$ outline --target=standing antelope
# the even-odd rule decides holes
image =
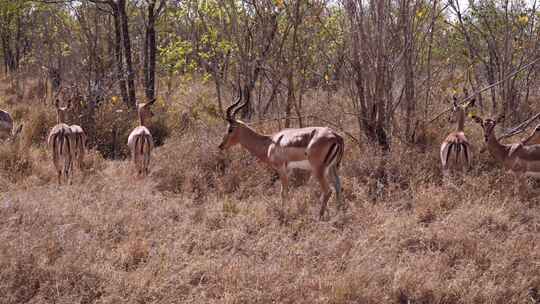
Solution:
[[[540,145],[526,145],[527,141],[534,136],[536,132],[540,132],[540,128],[538,126],[530,136],[520,143],[509,145],[501,144],[498,140],[495,135],[494,129],[497,124],[504,119],[503,115],[494,120],[490,118],[486,119],[477,116],[473,116],[474,121],[479,124],[483,128],[485,140],[489,151],[496,160],[502,163],[505,168],[513,172],[519,185],[519,191],[526,191],[525,184],[525,177],[529,176],[537,178],[540,178]]]
[[[285,129],[270,135],[263,135],[258,133],[243,122],[234,118],[238,111],[246,106],[247,102],[238,107],[241,100],[241,94],[239,94],[238,100],[226,109],[226,120],[228,124],[227,132],[218,148],[222,150],[230,148],[238,143],[263,162],[268,164],[278,172],[281,182],[281,190],[282,208],[288,197],[288,170],[295,168],[312,171],[319,183],[322,191],[320,199],[321,205],[319,215],[322,220],[326,207],[332,192],[329,186],[328,175],[332,178],[333,185],[335,189],[338,206],[341,205],[341,185],[338,170],[343,156],[344,142],[342,137],[332,130],[326,127],[312,127],[293,129]]]
[[[1,110],[0,111],[0,139],[3,140],[10,141],[14,141],[20,132],[21,132],[23,126],[21,123],[15,130],[14,128],[14,124],[13,120],[11,116],[7,111]]]
[[[474,99],[462,107],[458,105],[456,97],[454,95],[453,106],[453,112],[454,116],[457,120],[457,127],[456,131],[449,133],[441,145],[440,152],[440,156],[444,173],[446,173],[449,168],[452,151],[454,151],[455,166],[460,167],[465,164],[470,168],[472,157],[472,153],[471,146],[464,133],[464,126],[467,108],[474,106]]]
[[[48,137],[48,145],[52,150],[53,162],[57,172],[58,180],[58,185],[61,185],[62,174],[64,174],[65,179],[71,184],[70,173],[72,166],[72,152],[73,154],[72,133],[71,128],[66,124],[64,122],[66,111],[70,108],[70,103],[65,107],[59,107],[59,99],[56,99],[54,104],[57,112],[57,123],[51,130]]]
[[[137,107],[138,108],[139,124],[130,134],[128,138],[128,145],[130,149],[132,159],[139,176],[148,176],[151,153],[154,144],[152,135],[147,127],[148,121],[154,115],[149,107],[154,104],[156,100],[154,99],[147,103],[138,104]]]

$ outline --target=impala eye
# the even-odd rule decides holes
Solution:
[[[232,127],[231,129],[230,127],[228,130],[228,133],[232,133],[233,131]]]

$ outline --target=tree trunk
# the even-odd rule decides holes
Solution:
[[[117,69],[117,79],[118,85],[123,102],[129,107],[130,105],[129,99],[127,93],[126,82],[124,70],[123,66],[122,42],[121,25],[120,15],[118,7],[116,4],[112,4],[114,25],[115,34],[114,49],[116,63]]]
[[[404,85],[406,113],[405,122],[405,134],[407,141],[414,142],[413,134],[414,134],[413,123],[415,119],[416,105],[414,81],[414,64],[413,60],[414,48],[414,39],[412,31],[412,24],[409,10],[410,0],[404,0],[402,4],[402,22],[404,42]]]
[[[124,54],[126,66],[127,75],[128,97],[128,106],[134,109],[136,105],[135,86],[135,76],[133,68],[132,59],[131,43],[130,39],[129,32],[128,18],[126,12],[126,0],[118,0],[118,9],[120,17],[121,25],[122,38],[124,50]]]
[[[155,6],[155,1],[149,1],[148,6],[147,14],[148,22],[146,29],[145,42],[144,59],[144,63],[145,93],[147,100],[152,100],[155,96],[155,71],[156,49],[156,42],[155,21],[156,17]]]

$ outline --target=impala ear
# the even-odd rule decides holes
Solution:
[[[475,107],[475,105],[476,99],[474,98],[471,100],[470,100],[466,107],[468,108],[471,107]]]

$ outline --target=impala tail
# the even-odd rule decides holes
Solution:
[[[335,166],[336,169],[339,169],[342,159],[344,151],[344,142],[342,137],[340,136],[336,136],[336,140],[332,145],[329,150],[324,160],[324,164],[328,167]]]
[[[144,175],[148,175],[149,172],[150,158],[151,151],[153,146],[153,142],[152,138],[150,134],[144,134],[143,136],[143,140],[142,151],[143,159]]]
[[[333,180],[334,188],[336,192],[336,199],[338,204],[338,208],[343,208],[342,199],[341,197],[342,187],[338,172],[343,157],[344,149],[344,142],[341,136],[337,135],[336,140],[331,146],[327,155],[325,158],[324,163]],[[321,209],[321,218],[323,213]]]
[[[150,134],[143,133],[135,138],[134,148],[135,154],[134,152],[135,161],[137,165],[138,169],[142,174],[147,175],[149,170],[148,170],[150,162],[151,155],[151,151],[153,147],[153,143],[152,138]]]
[[[470,148],[467,142],[460,141],[454,141],[448,142],[443,144],[441,148],[441,157],[443,168],[447,168],[451,161],[452,152],[454,154],[455,166],[459,165],[460,160],[464,160],[466,164],[470,164],[471,158]]]

